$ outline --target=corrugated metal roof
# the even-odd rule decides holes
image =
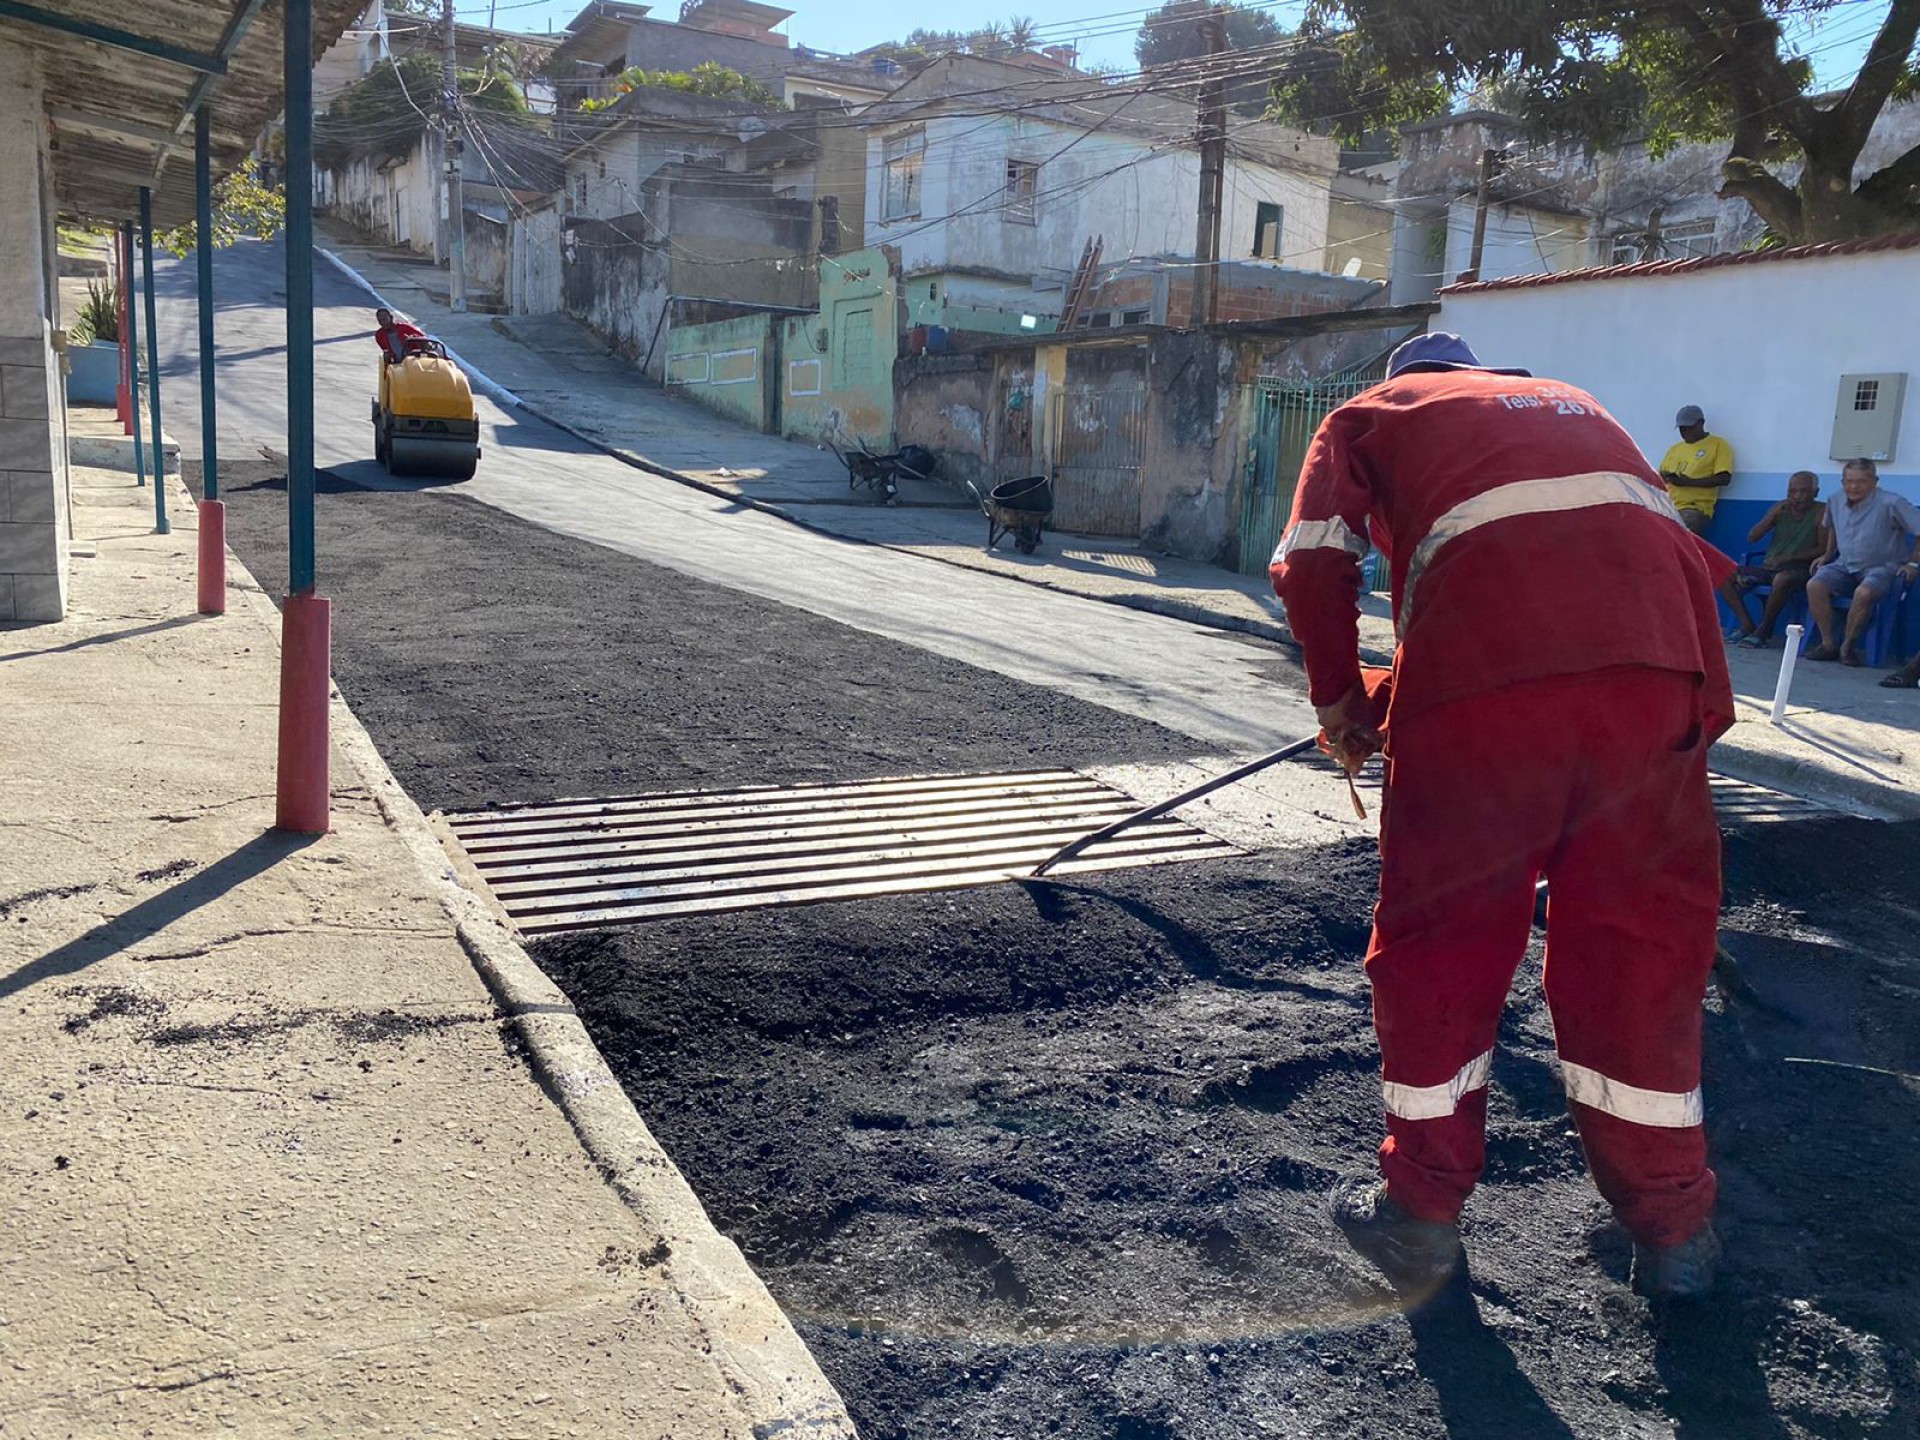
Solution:
[[[1454,284],[1441,288],[1437,293],[1442,297],[1616,279],[1674,276],[1739,265],[1769,264],[1789,261],[1920,248],[1920,232],[1861,240],[1814,244],[1755,251],[1733,252],[1693,258],[1624,264]]]
[[[141,185],[153,188],[155,224],[165,228],[191,219],[193,211],[193,120],[185,105],[201,74],[191,67],[25,21],[0,18],[0,45],[24,46],[38,57],[52,133],[54,186],[60,213],[73,218],[114,222],[136,215]],[[283,109],[282,59],[283,27],[281,0],[268,0],[235,46],[223,74],[211,77],[209,95],[215,174],[225,174],[241,162],[263,130]],[[206,57],[216,53],[229,22],[248,0],[55,0],[45,7],[66,18],[129,33]],[[351,24],[367,0],[314,0],[314,52],[316,59]]]

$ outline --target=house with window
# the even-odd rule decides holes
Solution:
[[[1152,271],[1168,278],[1137,302],[1083,313],[1132,316],[1128,323],[1187,323],[1174,293],[1192,281],[1201,171],[1193,94],[1144,84],[1113,85],[1085,75],[1037,78],[1033,69],[957,53],[934,62],[859,115],[868,137],[865,243],[898,247],[909,325],[1008,334],[1056,329],[1077,269],[1095,241],[1101,258],[1088,279],[1093,286],[1124,272]],[[1284,126],[1257,121],[1234,124],[1228,141],[1219,256],[1257,294],[1298,271],[1320,271],[1326,255],[1331,186],[1339,158],[1336,142]]]

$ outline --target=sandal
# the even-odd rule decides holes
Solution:
[[[1804,658],[1811,661],[1830,662],[1839,659],[1840,655],[1839,646],[1824,643],[1807,651]]]
[[[1897,689],[1913,689],[1920,688],[1920,675],[1910,674],[1904,671],[1897,671],[1884,676],[1879,683],[1882,688]]]

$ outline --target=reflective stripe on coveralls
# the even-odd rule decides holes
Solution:
[[[1436,553],[1446,543],[1485,524],[1521,515],[1563,512],[1612,504],[1632,504],[1681,524],[1678,512],[1666,493],[1627,473],[1605,471],[1510,482],[1468,498],[1440,516],[1412,552],[1401,597],[1400,623],[1403,628],[1412,615],[1415,587]]]
[[[1633,1123],[1663,1128],[1681,1129],[1704,1123],[1703,1093],[1699,1087],[1685,1093],[1656,1091],[1633,1086],[1609,1077],[1596,1070],[1563,1060],[1561,1064],[1568,1099]],[[1493,1055],[1490,1049],[1467,1063],[1449,1080],[1437,1085],[1421,1087],[1383,1081],[1384,1106],[1391,1115],[1413,1121],[1447,1118],[1456,1112],[1462,1097],[1488,1085]]]
[[[1438,1119],[1453,1115],[1466,1094],[1485,1088],[1489,1080],[1494,1051],[1488,1050],[1466,1064],[1449,1080],[1437,1085],[1421,1087],[1383,1081],[1384,1106],[1389,1113],[1407,1120]]]
[[[1341,517],[1336,516],[1330,519],[1298,522],[1287,530],[1273,556],[1270,565],[1277,565],[1296,551],[1326,548],[1343,550],[1362,560],[1369,551],[1369,543],[1364,536],[1356,534]]]
[[[1566,1093],[1571,1100],[1633,1123],[1660,1128],[1683,1129],[1703,1124],[1704,1114],[1702,1090],[1698,1086],[1685,1093],[1656,1091],[1630,1085],[1607,1076],[1598,1071],[1562,1059],[1561,1065]]]

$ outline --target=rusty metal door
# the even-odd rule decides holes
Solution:
[[[1143,386],[1068,385],[1054,391],[1049,397],[1049,465],[1056,501],[1050,526],[1068,532],[1134,538],[1140,536],[1141,474],[1148,398]]]

